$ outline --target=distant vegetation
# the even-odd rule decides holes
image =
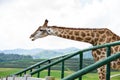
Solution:
[[[25,68],[35,64],[38,62],[45,60],[46,59],[32,59],[32,57],[30,56],[26,56],[15,54],[0,54],[0,67],[3,68]],[[65,61],[65,70],[69,70],[76,71],[79,69],[79,59],[77,58],[72,58]],[[84,67],[85,67],[95,62],[94,61],[93,59],[84,59],[83,66]],[[58,64],[52,67],[52,70],[60,70],[61,68],[61,63]],[[46,65],[45,63],[44,65]]]
[[[19,60],[30,59],[34,59],[32,57],[28,55],[29,56],[25,55],[13,54],[8,54],[0,53],[0,62],[4,62],[13,61]]]

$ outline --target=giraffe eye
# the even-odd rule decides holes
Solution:
[[[50,30],[47,31],[50,32]]]
[[[44,30],[39,30],[42,31]]]

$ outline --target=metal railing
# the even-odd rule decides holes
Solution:
[[[107,57],[109,57],[107,59],[111,58],[110,54],[111,52],[111,47],[116,45],[120,45],[120,41],[118,41],[116,42],[103,44],[103,45],[94,46],[90,48],[81,50],[77,52],[72,54],[66,55],[59,59],[54,61],[55,62],[51,62],[51,60],[46,60],[32,66],[22,71],[15,74],[13,75],[20,75],[20,77],[22,73],[26,74],[26,71],[30,70],[30,73],[29,73],[32,77],[34,74],[38,74],[37,78],[38,77],[41,77],[39,75],[41,71],[46,70],[44,69],[48,69],[48,76],[52,75],[50,74],[51,72],[51,67],[59,63],[62,63],[61,68],[61,79],[64,78],[64,65],[65,61],[77,55],[79,55],[79,59],[80,63],[79,61],[80,65],[79,63],[79,69],[84,70],[82,69],[83,63],[83,52],[89,51],[102,48],[106,48]],[[107,68],[106,68],[107,70],[106,73],[107,71],[106,76],[106,80],[110,80],[110,61],[111,61],[113,60],[108,60],[108,62],[104,64],[107,64]],[[44,66],[39,66],[43,63],[45,62],[47,62],[49,63]],[[35,67],[37,66],[40,68],[33,70],[35,71],[32,71],[33,67]],[[80,79],[78,80],[82,80],[82,76],[76,76]],[[119,53],[117,53],[117,57],[115,56],[115,58],[119,58],[118,57]],[[98,67],[103,66],[101,64],[103,63],[98,63],[101,65]],[[79,75],[79,71],[78,73],[74,73],[78,75]],[[71,80],[69,79],[65,78],[65,80]],[[113,58],[114,56],[115,55],[112,56]],[[96,64],[97,63],[93,64],[96,65]],[[74,79],[70,79],[72,80]]]
[[[68,55],[66,53],[66,55],[55,57],[50,59],[44,60],[33,65],[31,65],[31,66],[24,69],[12,75],[9,76],[23,76],[27,74],[27,75],[34,71],[35,70],[44,66],[47,65],[53,61],[57,59],[63,58],[64,57]],[[50,70],[51,70],[49,66],[48,71],[48,76],[50,76]],[[40,76],[40,72],[38,72],[37,75],[38,79]]]
[[[112,61],[118,59],[116,58],[120,58],[120,52],[118,53],[117,53],[108,57],[109,58],[104,59],[93,64],[78,71],[73,74],[68,76],[61,80],[73,80],[89,72],[102,66]],[[110,75],[109,77],[108,75],[106,80],[110,80],[110,77],[109,79]],[[109,71],[108,74],[110,73]]]

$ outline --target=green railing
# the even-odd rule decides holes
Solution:
[[[109,58],[104,59],[93,64],[78,71],[73,74],[70,75],[62,79],[63,80],[73,80],[89,72],[102,66],[112,61],[118,59],[116,58],[120,58],[120,52],[118,53],[117,53],[108,57]],[[110,80],[110,79],[108,75],[106,80]],[[107,73],[110,74],[110,72]]]
[[[25,74],[29,74],[34,71],[34,70],[42,67],[51,63],[51,61],[53,61],[57,59],[63,58],[64,56],[68,56],[67,55],[61,56],[50,59],[44,60],[33,65],[24,69],[23,70],[12,75],[9,76],[24,76]],[[48,76],[50,76],[50,70],[51,70],[49,66],[48,71]],[[40,76],[40,72],[38,72],[37,75],[38,79]]]
[[[40,76],[40,72],[46,69],[48,69],[48,76],[51,76],[51,67],[59,63],[62,63],[61,68],[61,79],[66,80],[74,80],[75,78],[79,78],[79,80],[82,80],[82,77],[83,73],[80,77],[81,70],[84,71],[84,67],[82,70],[83,60],[83,52],[89,51],[102,48],[106,48],[107,57],[105,60],[107,59],[108,60],[104,62],[106,63],[102,62],[99,62],[92,65],[95,65],[99,63],[100,66],[93,68],[95,67],[91,67],[94,69],[99,67],[105,64],[107,64],[106,78],[108,78],[105,80],[110,80],[110,62],[115,59],[119,58],[120,57],[120,53],[118,53],[114,55],[110,56],[111,51],[111,47],[116,45],[120,45],[120,41],[117,42],[109,43],[102,45],[94,46],[90,48],[81,50],[75,53],[63,56],[64,57],[60,58],[59,59],[52,62],[51,59],[43,61],[28,68],[27,68],[24,70],[13,75],[20,75],[20,76],[24,73],[25,75],[27,71],[31,72],[29,74],[32,76],[36,74],[37,74],[39,78]],[[79,55],[79,62],[80,60],[79,64],[80,62],[79,67],[80,71],[79,71],[68,77],[64,78],[64,65],[65,61],[77,55],[78,55]],[[46,66],[42,66],[40,65],[47,62],[49,64],[44,65]],[[33,69],[36,67],[38,67],[37,69]],[[87,73],[90,71],[88,70],[89,71],[85,70],[88,71],[85,73]],[[70,77],[72,76],[73,78]],[[117,54],[117,58],[116,56]],[[112,56],[112,60],[111,58]],[[114,56],[114,59],[113,58]]]

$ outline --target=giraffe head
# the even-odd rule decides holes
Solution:
[[[49,35],[49,30],[47,29],[48,25],[47,27],[48,22],[47,18],[42,26],[39,26],[39,27],[33,34],[32,33],[30,37],[32,41],[33,41],[39,38],[45,37]]]

